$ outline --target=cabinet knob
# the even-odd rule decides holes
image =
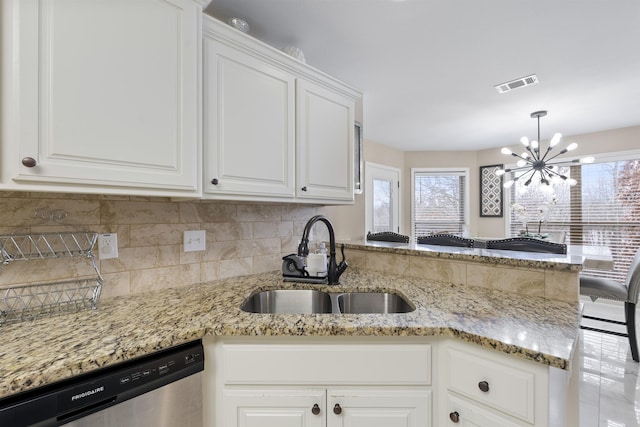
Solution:
[[[211,184],[216,185],[218,185],[219,181],[217,178],[215,178],[211,180]]]
[[[339,415],[342,413],[342,409],[339,404],[335,404],[335,405],[333,409],[334,414]]]
[[[317,415],[320,413],[320,408],[318,404],[314,404],[311,410],[312,414]]]
[[[457,412],[451,412],[449,415],[450,420],[455,423],[458,423],[459,421],[459,413]]]
[[[489,390],[489,383],[486,381],[482,381],[478,383],[478,385],[479,389],[483,392],[488,392]]]
[[[305,192],[307,191],[307,187],[305,186],[300,189]]]
[[[22,159],[21,163],[26,167],[32,168],[36,166],[37,164],[36,160],[34,158],[30,157],[26,157]]]

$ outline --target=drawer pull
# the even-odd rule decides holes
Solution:
[[[317,415],[320,413],[320,409],[318,403],[314,404],[311,410],[312,414]]]
[[[459,421],[459,413],[457,412],[451,412],[449,415],[450,420],[455,423],[458,423]]]
[[[479,389],[483,392],[488,392],[489,390],[489,383],[486,381],[482,381],[478,383],[478,385]]]
[[[30,157],[24,157],[21,162],[23,165],[23,166],[31,168],[35,167],[37,164],[36,160],[34,158]]]
[[[301,192],[302,191],[306,192],[307,191],[307,187],[305,186],[301,188]]]
[[[334,414],[339,415],[342,413],[342,409],[339,404],[335,404],[335,405],[333,409]]]
[[[218,185],[219,181],[217,178],[213,178],[211,181],[211,184],[216,185]]]

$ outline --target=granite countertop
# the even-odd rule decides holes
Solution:
[[[441,336],[454,337],[516,356],[561,369],[569,369],[579,332],[580,306],[536,297],[527,297],[469,286],[462,286],[369,272],[350,267],[343,275],[339,286],[315,285],[284,282],[278,272],[233,278],[212,282],[102,300],[98,309],[63,315],[0,327],[0,397],[23,391],[209,335],[228,336]],[[281,288],[312,288],[332,291],[355,290],[382,290],[400,293],[417,307],[412,313],[384,315],[360,314],[275,315],[244,313],[238,307],[253,291]]]
[[[543,268],[549,270],[572,271],[578,272],[582,269],[585,262],[585,253],[584,246],[575,247],[569,246],[567,255],[557,254],[488,249],[479,247],[475,248],[427,245],[423,244],[368,241],[344,241],[345,248],[379,252],[429,257],[443,259],[489,263],[499,265],[528,268]],[[595,254],[596,257],[606,258],[606,254]],[[589,247],[588,250],[594,251],[596,247]]]

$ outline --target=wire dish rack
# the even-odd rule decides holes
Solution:
[[[96,274],[96,278],[23,285],[0,286],[0,324],[17,322],[64,312],[74,312],[85,309],[95,309],[98,303],[103,282],[93,251],[98,237],[97,233],[84,232],[72,232],[13,235],[0,235],[0,257],[4,265],[17,261],[40,259],[74,257],[85,257],[89,259]]]

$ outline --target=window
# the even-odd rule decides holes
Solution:
[[[510,235],[517,235],[523,230],[527,230],[531,233],[544,232],[564,232],[566,236],[566,243],[608,246],[612,252],[615,266],[613,271],[585,270],[589,274],[624,281],[631,261],[640,246],[640,152],[630,156],[611,158],[601,158],[597,163],[565,167],[562,172],[577,180],[577,184],[572,187],[565,183],[552,183],[548,186],[534,181],[527,187],[518,181],[510,190],[511,200],[518,205],[512,204],[510,211]]]
[[[379,232],[390,231],[400,233],[399,214],[400,198],[399,183],[401,170],[400,169],[368,162],[365,165],[366,188],[374,191],[365,191],[365,235],[369,232]]]
[[[392,205],[392,182],[387,180],[374,179],[373,180],[373,231],[374,233],[390,231],[395,231],[393,227],[394,219]]]
[[[460,236],[466,234],[468,219],[468,195],[467,188],[468,170],[456,169],[412,169],[412,229],[413,237],[445,232]]]

